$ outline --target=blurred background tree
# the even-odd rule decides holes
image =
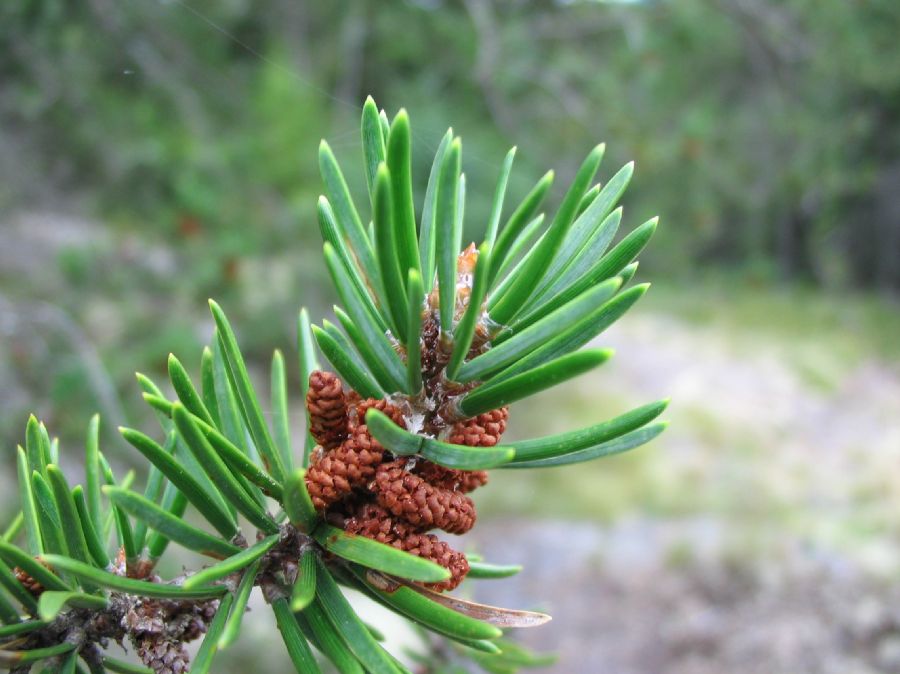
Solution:
[[[532,159],[548,155],[566,162],[594,138],[612,139],[617,158],[635,157],[644,179],[639,202],[673,215],[668,231],[671,245],[656,261],[665,272],[718,265],[823,284],[900,289],[897,189],[900,143],[894,124],[900,99],[900,7],[891,0],[841,2],[731,0],[663,2],[465,2],[297,3],[284,1],[211,3],[28,0],[3,7],[0,72],[7,83],[2,100],[5,175],[2,204],[9,209],[48,187],[99,194],[95,208],[131,227],[153,222],[158,235],[187,236],[209,229],[218,255],[267,247],[275,251],[295,238],[317,184],[312,158],[301,149],[325,133],[345,130],[369,91],[392,104],[404,102],[436,137],[445,107],[463,111],[468,140],[487,160],[472,172],[494,171],[499,149],[515,139]],[[36,185],[20,171],[23,154],[54,183]]]

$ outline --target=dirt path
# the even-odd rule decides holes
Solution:
[[[482,582],[476,589],[476,598],[489,603],[546,610],[555,617],[550,624],[518,635],[521,641],[537,650],[557,652],[559,659],[551,671],[570,674],[801,674],[900,672],[900,590],[868,576],[850,562],[803,546],[786,544],[778,556],[750,562],[722,557],[716,548],[724,523],[702,520],[663,523],[640,520],[605,529],[593,525],[558,522],[530,523],[518,521],[493,522],[479,528],[476,537],[486,555],[499,561],[525,561],[527,567],[519,576],[503,581]],[[673,559],[672,546],[690,546],[695,556],[688,561]]]
[[[835,385],[825,387],[789,357],[782,345],[751,338],[731,340],[709,329],[678,322],[668,317],[643,315],[620,325],[600,342],[618,348],[611,366],[584,380],[580,397],[599,404],[615,396],[638,403],[670,395],[674,400],[666,415],[673,424],[641,461],[651,469],[629,473],[622,463],[590,467],[600,489],[605,471],[637,483],[629,515],[608,526],[594,522],[502,520],[482,522],[473,535],[479,549],[498,563],[525,562],[525,571],[516,578],[477,585],[477,597],[490,603],[546,609],[555,616],[550,626],[521,634],[526,644],[561,654],[553,671],[616,674],[755,674],[900,672],[900,587],[890,583],[900,565],[896,535],[900,492],[900,375],[892,366],[868,361],[831,374]],[[548,398],[538,423],[572,426]]]

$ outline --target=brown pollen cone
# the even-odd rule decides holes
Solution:
[[[319,444],[326,450],[337,446],[345,439],[347,432],[347,402],[340,379],[332,372],[314,371],[310,376],[306,402],[310,420],[310,432]]]
[[[472,447],[491,447],[497,445],[506,429],[508,418],[508,407],[504,407],[486,412],[464,421],[456,423],[452,428],[448,439],[449,443],[464,445]]]
[[[424,529],[437,528],[453,534],[461,534],[469,531],[474,524],[476,517],[474,504],[467,496],[451,490],[437,487],[404,469],[405,458],[380,465],[375,475],[374,489],[377,502],[394,515],[403,519],[415,527]]]
[[[399,408],[382,399],[366,398],[355,405],[355,414],[351,414],[350,425],[365,424],[365,418],[366,414],[369,409],[375,409],[385,414],[390,417],[394,424],[405,429],[406,425],[403,415]]]
[[[466,556],[432,534],[421,533],[419,534],[412,534],[402,540],[400,547],[407,552],[429,560],[447,569],[451,575],[449,579],[436,583],[424,583],[425,587],[441,592],[455,589],[465,578],[469,571],[470,567]]]
[[[383,461],[384,449],[369,433],[366,425],[358,425],[347,439],[337,447],[321,455],[309,468],[306,475],[306,484],[313,503],[317,510],[322,511],[351,494],[354,489],[363,487],[375,476],[376,468]]]
[[[305,479],[314,507],[332,522],[340,522],[348,532],[368,537],[430,560],[448,569],[452,574],[450,580],[425,585],[437,591],[455,589],[470,570],[465,556],[427,531],[440,529],[452,534],[463,534],[474,525],[476,514],[474,503],[465,494],[488,482],[486,471],[464,471],[444,467],[422,458],[394,457],[369,432],[364,420],[369,409],[378,409],[403,429],[407,427],[403,409],[383,399],[362,398],[354,391],[345,392],[337,375],[315,371],[310,377],[310,389],[307,398],[312,433],[318,443]],[[504,407],[456,424],[450,428],[449,441],[457,444],[488,447],[498,444],[506,426],[509,411]],[[442,369],[449,356],[443,350],[435,311],[425,317],[422,338],[422,361],[427,390],[443,390]],[[425,434],[444,435],[448,426],[439,413],[425,413]]]
[[[453,491],[468,493],[487,483],[489,474],[485,470],[467,471],[447,468],[426,460],[419,460],[413,471],[417,475],[434,486]]]
[[[385,509],[377,505],[369,503],[359,507],[354,515],[346,520],[345,527],[346,531],[367,537],[437,563],[450,571],[451,576],[448,580],[437,583],[426,583],[425,586],[436,591],[454,590],[462,581],[469,571],[469,565],[465,555],[452,549],[449,545],[431,534],[417,532],[408,524],[391,517]]]

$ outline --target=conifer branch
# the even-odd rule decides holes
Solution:
[[[235,641],[250,594],[257,586],[270,606],[296,671],[318,671],[317,658],[329,660],[342,672],[406,672],[349,605],[341,588],[358,590],[496,672],[545,663],[503,638],[506,629],[534,626],[550,619],[542,614],[473,604],[446,594],[468,579],[503,579],[521,567],[493,565],[456,550],[436,533],[461,534],[475,526],[477,513],[469,493],[489,482],[487,469],[547,467],[585,461],[631,449],[654,438],[666,425],[655,421],[667,403],[653,403],[585,429],[508,444],[502,438],[510,418],[508,405],[601,365],[612,353],[603,349],[581,349],[641,299],[647,285],[627,287],[636,270],[635,258],[656,228],[655,219],[635,229],[607,252],[623,216],[616,205],[632,175],[629,163],[604,186],[590,187],[603,155],[603,145],[592,150],[543,234],[540,207],[553,176],[549,172],[519,204],[508,205],[507,186],[515,152],[506,155],[493,195],[491,214],[483,244],[462,247],[465,190],[461,141],[448,131],[436,153],[420,222],[416,221],[411,166],[410,117],[402,110],[391,123],[370,98],[363,109],[362,145],[373,227],[366,229],[337,161],[324,140],[319,153],[326,194],[318,203],[325,258],[343,307],[334,308],[339,324],[312,325],[305,308],[298,318],[302,396],[307,413],[306,448],[291,447],[287,364],[278,350],[273,358],[268,400],[251,383],[236,331],[219,305],[209,301],[217,332],[198,365],[198,386],[186,365],[171,354],[167,371],[177,399],[169,400],[149,378],[138,375],[144,397],[157,413],[161,428],[156,434],[121,428],[123,436],[147,461],[146,487],[138,492],[130,476],[116,477],[99,445],[99,418],[89,424],[83,487],[62,471],[47,429],[32,416],[17,456],[21,511],[0,541],[0,665],[24,673],[38,663],[42,671],[175,673],[212,671],[215,655]],[[202,556],[194,570],[168,580],[157,573],[157,564],[171,542]],[[143,664],[120,662],[105,652],[111,642],[130,644]],[[192,666],[186,643],[203,639]],[[203,521],[199,526],[184,520],[186,508]],[[322,370],[316,345],[335,371]]]

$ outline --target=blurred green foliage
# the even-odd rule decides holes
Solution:
[[[118,391],[130,387],[133,364],[162,372],[169,349],[193,363],[208,326],[195,324],[208,295],[227,302],[252,354],[268,352],[273,341],[283,343],[301,299],[315,309],[327,309],[313,208],[320,189],[315,147],[326,136],[344,164],[357,165],[359,111],[369,92],[390,111],[406,105],[417,130],[414,161],[421,195],[431,154],[451,118],[465,141],[471,235],[487,218],[492,188],[508,145],[520,145],[511,185],[512,198],[521,197],[547,165],[556,167],[559,185],[567,183],[588,146],[608,141],[602,179],[633,158],[638,170],[625,204],[625,216],[632,225],[660,213],[659,242],[642,258],[654,277],[693,279],[727,269],[732,283],[790,280],[822,287],[900,289],[900,133],[900,4],[895,0],[852,0],[824,3],[807,0],[661,0],[639,2],[458,0],[296,2],[292,0],[84,0],[25,0],[0,4],[0,212],[39,209],[68,200],[112,227],[113,240],[93,246],[68,245],[31,267],[31,276],[0,268],[0,292],[18,300],[39,298],[65,308],[98,347]],[[73,390],[76,373],[54,383],[53,395],[79,420],[96,407],[96,396]],[[364,192],[363,175],[350,175],[353,189]]]
[[[210,230],[206,252],[222,257],[285,245],[308,220],[318,185],[311,146],[326,133],[346,150],[357,147],[352,121],[366,92],[394,107],[402,103],[410,108],[418,126],[437,138],[449,108],[478,160],[469,168],[472,185],[496,172],[503,148],[515,140],[522,146],[518,185],[527,183],[527,170],[550,159],[569,171],[592,141],[608,139],[613,161],[638,160],[635,202],[664,214],[669,243],[655,259],[669,271],[697,265],[741,265],[759,274],[810,279],[821,283],[900,287],[897,178],[900,174],[900,45],[900,5],[893,0],[822,3],[811,0],[690,0],[627,3],[466,0],[462,2],[300,3],[286,1],[171,2],[24,0],[0,8],[0,72],[6,82],[2,108],[4,127],[21,130],[39,152],[45,175],[67,187],[90,189],[104,215],[175,238]]]

